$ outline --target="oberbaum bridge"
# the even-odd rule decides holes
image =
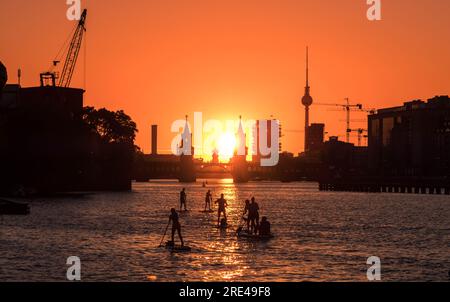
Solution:
[[[284,158],[282,155],[279,162],[276,166],[266,167],[261,165],[261,155],[252,156],[252,161],[247,161],[248,147],[244,145],[245,151],[245,155],[240,155],[236,152],[228,163],[219,162],[219,156],[217,152],[213,153],[211,162],[206,162],[201,159],[194,158],[194,148],[191,146],[191,152],[182,152],[181,155],[165,154],[157,154],[157,134],[158,128],[155,124],[152,127],[152,153],[147,155],[142,155],[135,167],[134,176],[135,180],[139,182],[148,182],[149,180],[164,179],[176,179],[182,182],[194,182],[198,179],[232,179],[236,183],[240,183],[247,182],[251,180],[283,180],[281,174],[280,170],[283,166]],[[193,138],[186,123],[183,131],[180,147],[183,151],[183,145],[187,143],[191,145],[186,138]],[[314,170],[315,167],[310,167],[304,168],[301,174],[305,175],[304,179],[308,179],[313,180]],[[239,142],[246,142],[245,135],[241,121],[236,136]],[[188,153],[191,155],[186,155],[183,153]]]

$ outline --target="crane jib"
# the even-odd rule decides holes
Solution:
[[[61,73],[58,86],[63,87],[69,87],[71,82],[82,43],[83,39],[84,32],[86,31],[85,25],[87,14],[87,10],[85,9],[82,14],[70,44],[69,48],[62,72]]]

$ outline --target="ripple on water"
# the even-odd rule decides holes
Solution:
[[[21,281],[27,280],[46,281],[64,281],[67,257],[74,255],[81,257],[83,280],[89,281],[352,281],[364,281],[366,277],[366,261],[369,256],[379,256],[382,261],[383,280],[426,281],[447,281],[450,262],[448,255],[450,244],[450,204],[445,196],[319,192],[315,183],[289,183],[261,182],[238,185],[219,181],[210,185],[215,198],[222,192],[230,205],[227,211],[231,227],[226,231],[216,230],[217,213],[201,213],[206,189],[197,184],[187,185],[189,212],[180,214],[185,240],[193,248],[191,253],[170,253],[164,248],[158,247],[168,221],[168,209],[178,206],[178,195],[181,185],[174,182],[135,184],[132,193],[100,193],[80,199],[36,200],[32,206],[32,214],[27,217],[4,217],[0,239],[0,280]],[[233,231],[242,224],[241,217],[244,200],[254,195],[261,206],[261,214],[269,217],[277,237],[267,242],[252,242],[237,239]],[[170,228],[166,237],[166,241],[170,237]]]

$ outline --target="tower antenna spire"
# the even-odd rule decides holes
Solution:
[[[306,82],[305,93],[303,97],[302,98],[302,104],[305,108],[305,151],[308,151],[309,147],[309,108],[313,103],[313,99],[310,94],[309,77],[309,47],[306,47]]]
[[[309,48],[307,45],[306,50],[306,87],[309,88]]]

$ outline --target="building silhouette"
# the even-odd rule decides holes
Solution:
[[[0,163],[2,170],[0,177],[0,193],[6,195],[52,194],[56,192],[102,190],[131,190],[131,174],[133,150],[122,144],[110,144],[102,142],[99,137],[90,131],[83,121],[83,99],[84,89],[66,88],[55,86],[44,86],[24,88],[19,85],[6,85],[2,91],[0,103]]]
[[[329,140],[323,143],[320,148],[321,160],[325,170],[323,171],[324,175],[336,177],[346,177],[360,175],[366,175],[368,162],[367,151],[368,153],[367,147],[356,147],[354,144],[341,141],[336,137],[331,136]]]
[[[368,135],[369,143],[366,162],[368,169],[363,173],[358,169],[354,169],[350,166],[342,167],[343,174],[329,174],[321,179],[319,187],[322,190],[404,193],[437,194],[450,194],[450,98],[446,96],[437,96],[426,101],[417,100],[409,102],[405,102],[402,106],[380,109],[375,113],[370,114],[368,118]],[[364,158],[363,153],[356,152],[360,159]]]
[[[187,183],[194,182],[197,180],[196,173],[194,158],[195,151],[192,142],[192,133],[189,128],[188,118],[186,115],[186,120],[183,132],[181,136],[180,149],[181,147],[180,164],[180,172],[179,181]]]
[[[0,106],[0,160],[2,164],[2,170],[0,185],[2,192],[9,193],[26,188],[39,191],[49,191],[53,188],[59,191],[64,191],[68,184],[69,180],[76,184],[81,182],[82,171],[80,162],[81,154],[85,154],[80,133],[82,126],[80,117],[83,107],[83,90],[79,89],[54,87],[41,87],[23,88],[18,85],[7,85],[3,90]]]
[[[233,177],[233,181],[236,183],[244,183],[249,181],[248,164],[246,158],[248,153],[248,149],[246,145],[246,135],[242,123],[242,118],[240,118],[238,129],[236,136],[238,145],[230,162],[232,167],[231,173]]]
[[[379,110],[376,114],[369,115],[369,157],[370,173],[375,175],[413,177],[437,177],[450,176],[450,100],[448,96],[437,96],[425,102],[418,100],[405,103],[401,106]]]
[[[318,151],[321,149],[324,142],[324,138],[325,124],[313,123],[308,128],[307,133],[308,132],[306,144],[307,144],[307,150],[313,152]]]
[[[218,164],[220,163],[219,154],[218,150],[216,149],[214,149],[212,154],[212,158],[211,163],[214,164]]]

